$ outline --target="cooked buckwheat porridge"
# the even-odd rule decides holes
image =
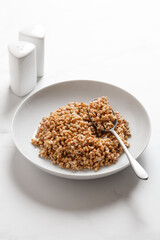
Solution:
[[[122,154],[123,150],[118,141],[112,133],[102,133],[100,130],[113,128],[115,118],[118,118],[118,123],[115,129],[127,147],[129,147],[127,140],[130,135],[129,125],[127,121],[121,116],[119,112],[115,112],[115,116],[112,111],[112,108],[109,104],[107,97],[100,97],[89,104],[81,102],[72,102],[63,107],[61,107],[53,113],[52,111],[48,117],[43,117],[41,121],[35,136],[32,140],[33,145],[40,147],[39,156],[51,160],[53,164],[58,165],[63,168],[68,169],[77,170],[88,169],[97,171],[101,167],[108,166],[117,162],[118,157]],[[92,122],[90,116],[91,116],[97,127],[96,130]]]

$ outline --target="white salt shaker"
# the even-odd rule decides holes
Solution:
[[[36,47],[37,63],[37,75],[38,77],[42,77],[44,74],[44,48],[45,34],[44,29],[41,25],[37,24],[38,25],[32,25],[25,27],[21,30],[19,32],[19,40],[20,40],[33,43]]]
[[[21,41],[17,41],[9,44],[8,48],[9,52],[9,59],[10,79],[10,85],[13,92],[18,96],[23,96],[29,93],[35,87],[37,82],[36,71],[36,49],[34,45],[30,43]]]

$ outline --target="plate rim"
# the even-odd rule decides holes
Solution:
[[[129,161],[127,164],[123,165],[117,169],[113,170],[113,171],[101,173],[96,172],[92,172],[94,173],[89,175],[87,173],[83,175],[79,174],[76,172],[72,175],[71,173],[66,171],[66,173],[59,172],[53,171],[45,167],[43,167],[32,161],[29,156],[24,155],[23,152],[16,142],[14,135],[14,124],[15,118],[18,112],[22,106],[28,99],[32,97],[38,93],[43,91],[48,88],[52,87],[56,85],[60,85],[65,83],[76,82],[92,82],[105,84],[111,87],[116,88],[128,94],[139,103],[139,104],[145,113],[148,121],[148,125],[149,127],[148,131],[148,135],[146,143],[141,153],[136,156],[136,159],[144,152],[149,143],[151,136],[151,123],[149,115],[146,109],[140,101],[132,94],[126,90],[114,84],[99,80],[80,79],[77,79],[73,80],[64,80],[59,82],[55,82],[41,88],[30,94],[26,97],[22,101],[18,106],[12,118],[11,129],[12,137],[16,147],[21,154],[30,162],[37,167],[42,170],[53,175],[65,178],[77,180],[86,180],[100,178],[105,177],[116,174],[116,173],[121,171],[131,165],[130,164]]]

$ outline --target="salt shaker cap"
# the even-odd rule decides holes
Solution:
[[[23,41],[15,41],[17,42],[13,42],[9,43],[8,48],[8,49],[12,55],[16,57],[17,58],[22,58],[29,54],[35,49],[35,45],[31,43],[27,43]]]

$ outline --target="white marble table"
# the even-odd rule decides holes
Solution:
[[[31,240],[56,239],[97,240],[101,239],[122,240],[160,240],[160,159],[159,155],[160,143],[160,96],[159,92],[160,72],[160,17],[159,12],[160,4],[158,0],[153,1],[137,0],[133,1],[87,0],[76,1],[72,0],[48,1],[38,1],[2,0],[0,10],[0,150],[0,240]],[[43,24],[46,30],[46,48],[45,77],[39,81],[35,90],[54,82],[70,79],[97,79],[118,85],[131,93],[140,100],[149,113],[152,126],[152,135],[149,145],[143,154],[139,157],[139,161],[149,174],[149,181],[142,181],[136,178],[130,167],[115,175],[101,179],[89,181],[76,181],[62,179],[48,174],[30,164],[17,150],[12,139],[11,130],[11,123],[14,112],[23,99],[14,95],[9,88],[9,79],[7,45],[10,40],[17,40],[18,32],[24,25],[37,22]]]

